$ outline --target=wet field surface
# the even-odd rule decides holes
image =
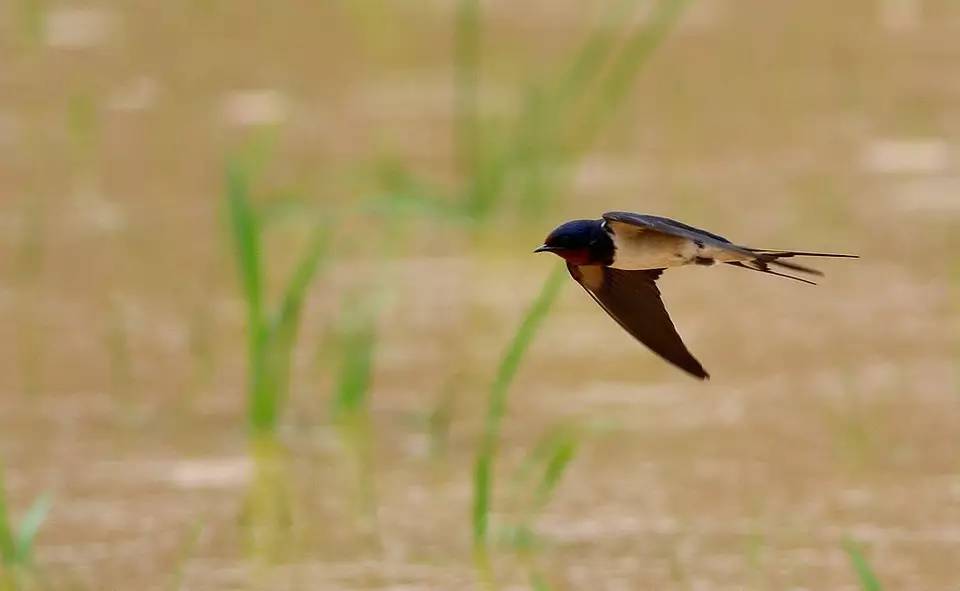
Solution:
[[[471,474],[490,382],[514,328],[556,261],[529,253],[559,221],[623,209],[672,216],[752,246],[858,253],[860,261],[817,261],[826,275],[815,288],[730,268],[690,268],[665,273],[661,288],[674,322],[714,378],[701,384],[666,365],[631,340],[571,281],[529,351],[511,391],[494,494],[494,563],[502,589],[528,588],[531,568],[543,573],[551,589],[858,589],[845,544],[858,544],[887,589],[949,589],[956,585],[960,552],[960,304],[960,76],[960,11],[949,2],[695,3],[638,78],[619,114],[572,170],[556,202],[532,213],[508,210],[480,228],[415,216],[385,216],[353,207],[375,193],[383,162],[397,161],[441,188],[455,185],[451,3],[361,3],[265,8],[255,2],[108,3],[50,8],[42,27],[31,29],[28,2],[0,18],[0,450],[8,496],[17,516],[46,490],[54,503],[36,544],[37,589],[479,589],[471,552]],[[292,392],[276,443],[250,443],[246,433],[244,312],[223,219],[223,161],[232,148],[264,128],[277,130],[261,189],[278,218],[266,235],[272,295],[292,268],[305,234],[301,213],[315,206],[337,211],[335,253],[311,290],[296,355]],[[598,13],[574,2],[497,3],[484,2],[483,104],[489,113],[514,113],[526,84],[570,54]],[[382,294],[368,425],[346,434],[329,419],[337,356],[330,334],[346,298],[374,290]],[[577,433],[577,453],[535,524],[529,547],[508,534],[523,516],[512,483],[532,448],[558,428]],[[273,527],[257,526],[256,491],[266,477],[281,492]],[[308,205],[285,206],[287,194],[303,196]]]

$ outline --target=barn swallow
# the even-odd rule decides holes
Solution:
[[[622,328],[665,360],[699,379],[710,378],[702,365],[687,349],[665,309],[656,281],[667,268],[689,265],[710,265],[721,263],[814,284],[809,280],[777,271],[773,267],[819,276],[822,272],[785,259],[796,257],[858,258],[853,255],[748,248],[735,244],[723,237],[668,218],[625,212],[606,212],[599,220],[573,220],[558,226],[534,252],[551,252],[565,259],[569,273],[587,292]]]

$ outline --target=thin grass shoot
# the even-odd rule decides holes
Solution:
[[[844,549],[857,576],[858,582],[862,591],[882,591],[883,587],[868,560],[863,553],[860,545],[849,539],[844,542]]]
[[[49,492],[43,494],[33,502],[21,519],[19,525],[15,525],[8,501],[3,470],[0,466],[0,568],[0,588],[17,589],[22,578],[29,575],[34,566],[33,559],[35,540],[52,507],[52,496]]]
[[[509,389],[531,343],[545,320],[565,281],[566,270],[558,266],[547,278],[537,297],[527,311],[505,351],[498,368],[488,396],[486,417],[481,441],[474,463],[472,520],[473,546],[478,573],[487,586],[494,586],[493,572],[489,560],[489,529],[492,507],[493,469],[496,459],[502,423],[507,411]]]
[[[265,264],[262,245],[263,221],[252,204],[251,193],[252,168],[256,167],[249,158],[231,160],[227,167],[226,196],[234,256],[239,273],[246,308],[248,351],[248,422],[254,434],[270,434],[275,432],[281,411],[288,394],[293,353],[307,291],[315,280],[328,249],[329,232],[325,225],[317,224],[283,293],[278,308],[271,313],[265,301]]]
[[[379,303],[371,298],[348,296],[345,300],[336,333],[339,357],[335,389],[331,402],[331,414],[345,448],[349,454],[357,494],[353,495],[358,501],[358,507],[362,520],[367,523],[372,531],[377,532],[376,509],[376,492],[373,459],[373,434],[369,410],[377,339],[376,322]]]

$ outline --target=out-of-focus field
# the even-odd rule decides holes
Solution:
[[[823,261],[826,276],[816,288],[730,268],[690,268],[666,273],[661,286],[675,322],[714,379],[700,384],[658,360],[617,328],[572,281],[565,286],[512,382],[496,460],[488,561],[500,589],[859,589],[861,584],[847,550],[857,547],[885,589],[946,590],[960,585],[960,298],[960,5],[948,0],[767,1],[695,0],[627,85],[621,101],[599,104],[578,155],[529,169],[490,206],[455,215],[433,212],[466,185],[463,90],[476,81],[480,134],[513,125],[538,86],[565,69],[592,30],[630,32],[652,13],[646,3],[596,29],[615,2],[480,1],[478,29],[450,2],[374,1],[275,3],[206,0],[70,3],[10,0],[0,13],[0,465],[14,522],[46,491],[53,500],[34,546],[33,575],[4,579],[4,589],[490,589],[471,546],[471,480],[491,383],[514,330],[558,260],[530,252],[559,221],[619,209],[672,216],[754,246],[859,253],[861,261]],[[307,295],[287,403],[270,441],[248,438],[246,313],[232,249],[225,198],[225,162],[235,154],[252,168],[253,198],[266,222],[264,259],[271,307],[293,270],[316,220],[332,225],[329,250]],[[548,466],[530,511],[524,469],[559,440],[553,484]],[[359,302],[372,302],[375,332],[350,330]],[[370,388],[349,381],[367,346],[372,347]],[[356,421],[337,421],[336,391],[364,409]],[[479,34],[479,70],[470,75],[470,51],[455,42]]]

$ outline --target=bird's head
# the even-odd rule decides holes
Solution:
[[[542,245],[533,252],[551,252],[576,265],[602,264],[607,265],[612,263],[614,248],[613,241],[604,228],[602,220],[574,220],[560,225],[549,234]]]

